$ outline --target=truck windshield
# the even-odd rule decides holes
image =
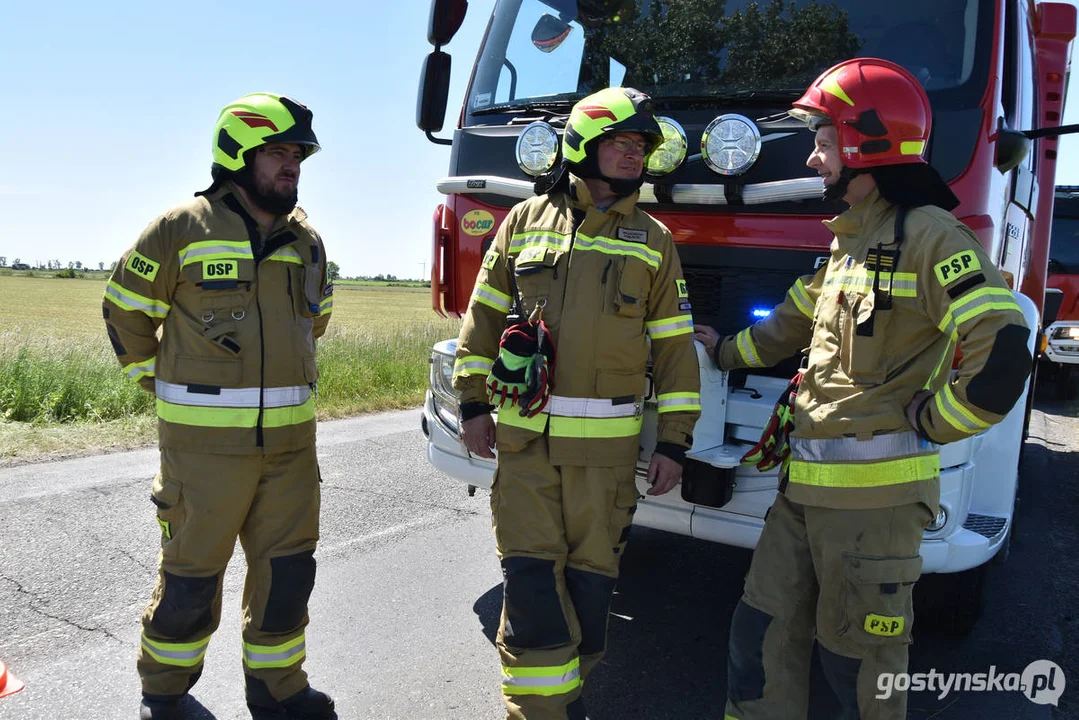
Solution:
[[[1051,234],[1050,259],[1050,272],[1069,274],[1079,274],[1079,217],[1061,217],[1059,215],[1053,218]]]
[[[988,35],[992,29],[994,3],[989,0],[908,0],[896,3],[836,0],[498,0],[480,55],[466,104],[466,124],[484,124],[493,120],[481,116],[543,108],[562,113],[583,96],[610,85],[635,86],[668,106],[700,104],[785,105],[795,98],[825,69],[842,60],[858,56],[882,57],[906,67],[923,83],[936,107],[961,108],[977,106],[988,79]]]

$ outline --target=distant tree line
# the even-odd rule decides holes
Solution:
[[[42,261],[38,260],[31,263],[24,262],[20,257],[15,257],[9,266],[7,256],[0,256],[0,268],[9,268],[17,270],[52,270],[57,271],[65,269],[64,263],[58,259]],[[70,261],[66,264],[66,270],[93,271],[92,266],[81,261]],[[107,268],[110,272],[115,269],[116,261],[107,264],[100,260],[97,264],[97,271],[104,272]]]

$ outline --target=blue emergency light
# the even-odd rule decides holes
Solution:
[[[772,313],[772,309],[768,308],[754,308],[751,312],[752,317],[758,320],[768,317]]]

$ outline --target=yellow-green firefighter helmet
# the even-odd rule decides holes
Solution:
[[[611,87],[583,98],[572,109],[562,140],[562,155],[564,160],[573,165],[580,165],[585,162],[590,148],[589,143],[607,133],[629,132],[640,133],[653,142],[649,152],[663,141],[662,130],[653,115],[652,101],[648,96],[632,88]]]
[[[291,143],[300,145],[306,158],[321,148],[311,127],[312,113],[307,107],[287,97],[270,93],[253,93],[242,97],[226,106],[221,112],[214,131],[213,160],[214,165],[232,171],[240,171],[245,165],[244,153],[267,143]]]

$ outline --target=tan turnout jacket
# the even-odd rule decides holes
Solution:
[[[332,285],[327,282],[325,247],[298,206],[263,237],[232,184],[226,183],[219,189],[166,212],[152,223],[117,265],[104,293],[103,312],[111,342],[125,373],[156,395],[160,446],[166,448],[225,453],[281,452],[302,448],[314,442],[314,390],[317,378],[315,340],[325,332],[332,306]]]
[[[717,356],[723,369],[770,366],[808,347],[808,366],[796,401],[788,497],[799,503],[837,507],[877,507],[920,501],[937,507],[939,463],[935,447],[917,442],[904,411],[917,392],[925,388],[934,394],[918,414],[921,436],[936,443],[955,442],[1002,420],[1022,392],[1030,367],[1025,320],[1005,280],[980,245],[975,234],[950,213],[932,205],[908,210],[897,255],[894,240],[896,208],[874,191],[863,202],[825,224],[835,233],[829,260],[815,275],[799,278],[772,315],[722,342]],[[876,456],[858,456],[859,442],[901,432],[908,435],[877,442]],[[957,344],[962,356],[954,377],[949,378]],[[799,448],[824,455],[799,461]],[[880,295],[873,294],[873,281],[880,270]]]
[[[462,402],[487,402],[486,380],[498,352],[500,339],[513,304],[512,272],[525,315],[545,300],[543,317],[555,343],[557,359],[551,400],[545,412],[531,419],[521,418],[516,408],[506,407],[498,413],[498,451],[517,451],[546,429],[550,436],[550,462],[555,465],[607,466],[632,464],[637,458],[643,399],[647,392],[646,367],[651,351],[655,389],[659,407],[658,441],[688,448],[700,409],[699,370],[693,345],[691,309],[676,250],[668,229],[636,207],[637,193],[621,199],[605,212],[594,207],[585,182],[572,176],[570,191],[527,199],[510,210],[482,264],[458,343],[454,382]]]

